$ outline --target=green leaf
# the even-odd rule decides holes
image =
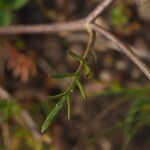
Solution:
[[[76,75],[73,73],[62,73],[58,74],[55,74],[51,75],[52,78],[57,79],[63,79],[69,77],[74,77]]]
[[[90,68],[87,64],[84,64],[84,72],[86,77],[90,77],[92,74],[92,72]]]
[[[143,125],[150,125],[150,112],[149,114],[150,108],[149,110],[150,103],[150,99],[148,98],[138,98],[133,104],[130,109],[128,113],[127,117],[125,121],[125,127],[124,131],[125,133],[125,137],[123,146],[124,150],[128,145],[130,141],[131,141],[133,137],[136,133],[139,127],[141,127]]]
[[[15,9],[19,9],[26,5],[28,1],[29,0],[15,0],[14,4],[13,5],[14,10]]]
[[[13,17],[13,13],[11,11],[7,10],[0,10],[0,26],[7,26],[11,24]]]
[[[63,97],[55,106],[53,110],[50,112],[42,126],[41,130],[42,134],[48,127],[51,123],[54,118],[60,110],[62,107],[64,103],[65,99]]]
[[[118,26],[122,26],[126,25],[129,20],[128,17],[124,12],[124,10],[122,6],[118,5],[117,5],[114,7],[113,8],[111,11],[112,24],[117,27]]]
[[[71,99],[69,95],[67,97],[67,109],[68,119],[72,118],[71,117]]]
[[[57,95],[51,96],[47,96],[47,99],[50,100],[57,99],[62,97],[67,93],[62,93]]]
[[[140,98],[136,100],[132,106],[127,117],[126,121],[128,126],[133,128],[136,127],[139,123],[140,125],[145,123],[146,121],[150,121],[149,113],[150,109],[149,110],[150,106],[150,99],[148,98]]]
[[[9,9],[10,10],[16,10],[22,8],[24,5],[25,7],[25,4],[29,1],[27,0],[0,0],[0,9],[3,10]]]
[[[7,108],[10,104],[10,102],[6,100],[0,100],[0,110],[3,110]]]
[[[78,87],[83,98],[86,99],[86,94],[84,89],[82,85],[79,80],[76,80],[76,83]]]
[[[12,4],[16,1],[12,0],[11,1],[9,0],[0,0],[0,10],[8,9],[11,5],[12,7]]]
[[[97,51],[93,50],[90,52],[93,54],[95,62],[97,62],[97,57],[96,52]]]
[[[68,51],[69,55],[73,57],[75,59],[82,62],[85,62],[85,60],[80,56],[72,51]]]

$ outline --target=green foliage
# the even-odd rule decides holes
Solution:
[[[92,75],[92,71],[88,64],[86,62],[84,65],[84,72],[85,76],[90,78]]]
[[[28,1],[29,0],[0,0],[0,26],[6,26],[10,25],[13,19],[14,13],[14,11],[21,9]]]
[[[0,10],[0,26],[6,26],[10,24],[11,24],[13,16],[14,15],[10,12],[12,11],[6,10]]]
[[[126,148],[136,133],[137,130],[143,125],[150,125],[150,98],[138,98],[133,104],[130,109],[125,122],[125,129],[124,127],[125,133],[125,138],[123,146],[123,149],[127,149]]]
[[[88,77],[93,74],[92,73],[92,72],[90,68],[85,59],[78,55],[72,51],[67,52],[69,53],[69,55],[73,57],[73,58],[81,63],[83,63],[84,71],[85,76]],[[96,53],[93,52],[92,55],[93,53],[94,57],[96,57]],[[74,73],[74,75],[75,75],[75,74]]]
[[[54,118],[60,110],[62,107],[64,103],[65,99],[64,96],[55,106],[53,110],[50,112],[42,126],[41,132],[43,133],[48,127]]]
[[[85,60],[81,57],[72,51],[68,51],[68,54],[74,58],[74,59],[78,61],[85,62]]]
[[[60,93],[62,94],[58,94],[53,96],[48,96],[47,99],[50,100],[57,99],[62,97],[66,94],[64,93]]]
[[[19,114],[21,111],[21,107],[20,109],[19,105],[12,101],[4,100],[0,100],[0,111],[4,112],[3,113],[3,115],[0,119],[0,123],[2,121],[4,121],[10,118],[11,116]]]
[[[92,54],[94,57],[95,62],[97,62],[97,55],[95,50],[92,50]]]
[[[71,95],[74,90],[75,86],[77,86],[78,87],[83,98],[85,99],[86,97],[85,91],[83,86],[80,82],[79,80],[82,72],[82,68],[88,67],[87,66],[87,64],[84,59],[75,53],[71,51],[69,51],[69,53],[72,57],[78,61],[80,61],[80,66],[75,73],[64,73],[51,75],[51,77],[55,78],[56,79],[61,79],[65,78],[72,77],[73,79],[66,91],[60,94],[52,96],[48,96],[47,99],[51,100],[56,99],[61,99],[56,105],[53,109],[49,114],[44,123],[42,126],[41,132],[44,132],[48,127],[51,123],[54,118],[60,110],[65,102],[67,103],[67,115],[69,120],[71,116]],[[88,68],[88,73],[90,69],[91,68]]]
[[[0,3],[0,9],[2,10],[3,9],[16,10],[17,10],[23,7],[28,1],[29,0],[1,0]]]
[[[5,110],[10,104],[10,102],[6,100],[0,100],[0,110]]]
[[[128,21],[128,17],[126,16],[124,12],[123,7],[119,6],[121,5],[117,5],[114,7],[113,8],[111,11],[112,24],[117,27],[118,26],[122,26],[126,25]]]
[[[12,9],[18,10],[19,9],[23,7],[24,5],[25,7],[25,4],[29,1],[27,0],[13,0]]]
[[[83,98],[84,99],[86,99],[86,94],[84,89],[82,85],[79,80],[76,80],[76,83],[78,87]]]
[[[63,79],[69,77],[74,77],[76,75],[72,73],[61,73],[59,74],[55,74],[51,75],[52,78],[57,79]]]
[[[90,140],[94,140],[98,137],[100,136],[104,136],[106,134],[111,134],[112,131],[116,131],[116,129],[120,128],[124,130],[124,139],[122,149],[123,150],[127,149],[127,147],[136,134],[138,130],[140,127],[145,125],[150,126],[150,87],[149,85],[144,87],[139,88],[123,88],[122,86],[115,83],[111,83],[110,85],[109,83],[110,88],[109,90],[96,93],[87,96],[93,98],[91,97],[108,96],[112,96],[110,95],[117,96],[121,95],[124,97],[124,101],[129,102],[129,100],[133,100],[133,103],[130,108],[127,114],[125,121],[122,120],[114,126],[114,125],[110,128],[108,128],[102,132],[100,130],[100,132],[95,138],[91,138]]]

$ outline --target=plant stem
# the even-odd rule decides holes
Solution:
[[[88,58],[89,54],[92,49],[94,45],[95,39],[95,32],[91,30],[89,25],[86,26],[87,30],[87,31],[89,35],[89,40],[85,51],[83,55],[83,60],[86,60]],[[77,79],[78,81],[81,75],[81,71],[82,72],[84,66],[84,62],[82,61],[80,61],[80,63],[79,67],[78,67],[76,72],[74,73],[76,74],[73,80],[70,84],[69,88],[67,89],[67,93],[70,93],[73,88],[75,87]]]

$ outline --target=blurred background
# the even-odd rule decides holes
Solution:
[[[72,96],[71,120],[67,119],[66,107],[65,105],[46,132],[41,134],[41,127],[48,114],[59,100],[46,101],[46,96],[60,93],[64,91],[70,82],[68,79],[59,80],[55,80],[48,76],[54,73],[69,72],[74,72],[80,63],[73,59],[67,54],[68,49],[74,51],[80,55],[82,55],[86,47],[88,39],[87,33],[83,32],[64,32],[56,34],[37,34],[0,36],[0,150],[122,150],[150,150],[150,82],[136,66],[114,45],[109,41],[98,35],[94,47],[97,60],[92,55],[89,59],[89,64],[92,72],[89,77],[82,77],[81,81],[87,94],[87,99],[83,100],[77,87]],[[0,0],[0,26],[23,25],[39,24],[44,23],[65,22],[82,18],[92,11],[102,0]],[[116,0],[116,2],[103,13],[96,21],[101,23],[103,26],[115,34],[132,48],[137,55],[150,67],[150,0],[141,0],[141,3],[134,0]]]

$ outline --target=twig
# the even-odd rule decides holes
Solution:
[[[79,20],[70,22],[62,23],[47,24],[35,25],[24,25],[16,26],[4,27],[0,28],[0,35],[19,34],[38,34],[43,33],[41,34],[46,33],[44,34],[52,33],[68,31],[81,31],[85,30],[85,25],[84,27],[85,20],[83,19]]]
[[[94,45],[95,39],[95,32],[92,31],[89,27],[90,26],[86,26],[89,36],[89,40],[85,51],[83,55],[83,60],[87,61],[85,60],[88,58],[89,54],[92,49]],[[80,62],[79,66],[76,71],[75,73],[79,75],[75,76],[75,77],[71,82],[66,92],[72,91],[72,90],[75,86],[77,80],[79,80],[80,76],[80,74],[82,71],[84,67],[84,62]]]
[[[118,52],[122,53],[122,51],[115,45],[111,42],[107,40],[102,38],[101,36],[100,38],[96,38],[96,40],[94,48],[98,51],[103,51],[103,49],[110,49],[115,51]],[[142,59],[148,61],[146,62],[150,62],[150,54],[147,49],[143,48],[140,48],[133,45],[128,45],[133,51],[136,55]],[[82,42],[87,43],[87,40],[88,36],[86,34],[82,33],[72,33],[68,34],[66,38],[68,42]],[[51,71],[49,72],[53,72],[55,71]]]
[[[102,13],[106,8],[112,4],[115,0],[103,0],[103,2],[98,5],[87,17],[86,19],[88,23],[93,22],[96,18],[96,17]]]
[[[130,45],[129,46],[136,55],[142,59],[148,61],[150,61],[150,53],[145,49],[140,49],[137,47]],[[113,44],[109,43],[108,44],[108,48],[110,48],[115,51],[122,52],[121,49],[120,49],[117,47],[112,43]]]
[[[45,25],[46,24],[36,25],[27,25],[13,26],[0,28],[0,35],[13,34],[31,34],[48,33],[52,32],[50,33],[65,31],[81,31],[86,30],[86,29],[85,25],[91,22],[107,8],[114,0],[103,0],[103,2],[99,4],[97,8],[91,12],[88,16],[83,19],[82,19],[75,21],[68,22],[64,23],[57,23]]]
[[[91,25],[90,26],[92,30],[101,34],[118,46],[131,60],[135,63],[148,78],[149,80],[150,78],[150,71],[149,69],[137,56],[130,48],[116,37],[102,27],[97,25],[94,23],[92,23],[100,13],[101,13],[111,4],[116,0],[103,0],[103,2],[99,4],[97,8],[91,12],[88,16],[83,19],[76,21],[69,22],[63,23],[56,23],[48,25],[38,25],[20,26],[16,26],[0,28],[0,33],[1,35],[12,34],[31,34],[55,32],[68,31],[81,31],[86,30],[87,25]]]
[[[96,32],[103,35],[105,37],[109,40],[113,42],[114,44],[118,46],[118,48],[122,50],[131,60],[135,63],[146,76],[150,81],[150,70],[139,58],[132,50],[133,49],[131,49],[124,43],[111,33],[99,25],[97,25],[93,23],[92,25],[91,23],[91,28]]]

